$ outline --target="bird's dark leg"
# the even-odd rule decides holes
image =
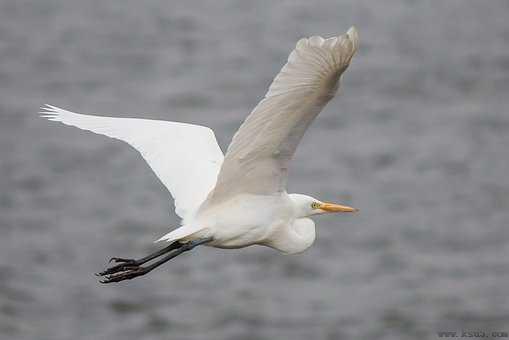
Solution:
[[[95,274],[97,276],[102,276],[111,274],[122,271],[129,267],[139,266],[145,263],[163,255],[169,252],[182,246],[183,243],[179,242],[180,241],[175,241],[166,247],[148,255],[140,259],[131,259],[119,258],[115,257],[111,258],[109,262],[115,262],[120,264],[110,267],[103,271]]]
[[[178,248],[170,249],[170,253],[159,260],[150,265],[143,267],[138,264],[133,264],[124,266],[122,270],[113,272],[112,274],[104,274],[100,273],[100,275],[106,277],[99,282],[103,283],[120,282],[120,281],[132,279],[136,277],[144,275],[179,255],[194,248],[195,247],[212,241],[212,237],[191,241],[186,243],[180,243]],[[152,257],[152,259],[157,257],[162,255],[157,255],[159,256]],[[144,262],[148,262],[148,260]],[[149,256],[145,257],[148,258]]]

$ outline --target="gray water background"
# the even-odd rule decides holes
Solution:
[[[437,339],[437,332],[462,330],[509,331],[509,1],[188,1],[136,0],[114,1],[0,0],[0,339],[64,340],[75,339]],[[181,121],[207,125],[215,130],[223,150],[247,113],[254,107],[300,37],[316,34],[330,36],[346,31],[353,24],[360,31],[361,47],[343,79],[341,95],[329,104],[305,137],[292,164],[288,191],[307,193],[325,200],[345,202],[361,209],[358,215],[316,217],[318,237],[314,246],[302,255],[284,256],[268,248],[256,247],[240,250],[197,249],[144,278],[109,286],[99,285],[92,273],[102,269],[110,256],[138,257],[158,248],[151,241],[179,223],[163,186],[135,151],[121,142],[37,118],[38,107],[46,102],[79,112]]]

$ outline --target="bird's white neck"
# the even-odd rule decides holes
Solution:
[[[280,251],[289,254],[294,254],[303,252],[312,245],[316,237],[315,228],[315,224],[310,218],[298,218],[292,223],[286,226],[273,235],[267,245]]]

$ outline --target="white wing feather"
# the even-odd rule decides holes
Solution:
[[[264,194],[272,194],[286,190],[287,170],[288,164],[306,129],[337,91],[341,74],[345,71],[358,47],[358,33],[353,27],[344,35],[327,39],[316,36],[300,40],[290,55],[286,64],[275,78],[263,100],[258,104],[236,133],[228,149],[219,175],[217,184],[206,202],[211,204],[241,193]]]
[[[79,114],[64,110],[54,106],[46,105],[41,112],[42,116],[52,121],[56,121],[124,141],[138,150],[174,198],[175,202],[176,213],[184,219],[196,211],[214,186],[223,160],[223,154],[218,145],[213,131],[206,127],[182,123],[144,119],[107,117]]]

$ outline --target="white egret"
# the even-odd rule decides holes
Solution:
[[[221,248],[239,248],[257,244],[271,247],[288,254],[299,253],[310,247],[315,239],[315,223],[309,218],[314,215],[333,212],[353,212],[357,209],[342,205],[323,202],[307,195],[286,193],[288,165],[305,131],[322,109],[336,94],[341,76],[348,66],[358,47],[358,32],[352,27],[346,34],[326,39],[318,36],[301,39],[291,53],[287,62],[271,84],[265,96],[246,119],[234,136],[224,156],[211,129],[202,126],[173,122],[128,118],[116,118],[74,113],[51,105],[43,106],[41,113],[46,118],[127,142],[138,150],[173,196],[177,213],[182,219],[181,226],[157,240],[171,242],[166,248],[138,260],[113,258],[117,264],[98,274],[103,277],[102,283],[116,282],[144,275],[174,257],[201,244]],[[152,264],[142,265],[157,258]]]

